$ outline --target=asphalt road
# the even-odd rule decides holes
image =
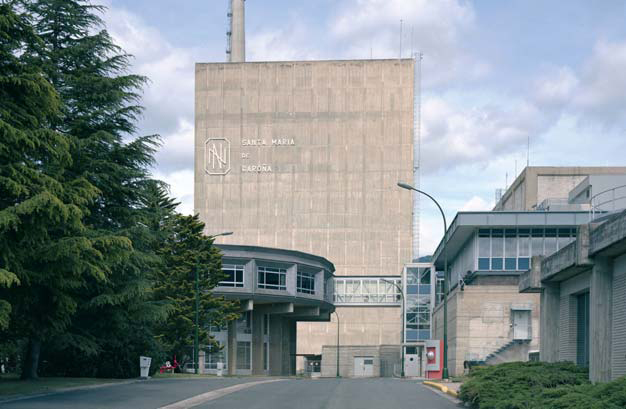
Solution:
[[[215,397],[193,408],[200,409],[338,409],[451,409],[460,407],[449,399],[414,381],[381,378],[373,379],[321,379],[317,380],[289,379],[277,382],[254,385],[223,396]],[[65,409],[69,408],[92,409],[154,409],[197,396],[212,391],[219,393],[220,389],[243,383],[258,382],[264,379],[263,378],[223,378],[155,380],[93,389],[79,390],[4,403],[0,403],[1,409]]]

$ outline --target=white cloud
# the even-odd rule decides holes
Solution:
[[[408,58],[412,44],[415,51],[419,50],[424,53],[424,71],[429,74],[424,77],[425,85],[439,85],[456,78],[474,78],[483,76],[490,70],[489,64],[474,57],[462,45],[464,35],[473,30],[475,23],[475,14],[471,4],[453,0],[432,1],[428,0],[342,0],[337,7],[340,11],[331,22],[330,31],[347,58],[368,58],[371,50],[374,58],[385,58],[398,57],[400,50],[400,20],[403,19],[403,56]]]
[[[441,168],[453,168],[469,164],[486,164],[503,156],[518,151],[526,144],[528,137],[540,134],[550,126],[552,119],[534,105],[526,101],[505,101],[505,97],[499,97],[492,104],[472,104],[466,101],[461,103],[455,102],[450,98],[430,96],[424,99],[422,111],[422,168],[424,173],[431,173]]]
[[[538,103],[555,106],[561,106],[568,103],[571,99],[575,91],[579,84],[579,81],[576,75],[570,67],[549,67],[543,75],[535,81],[534,88],[534,98]]]
[[[168,173],[155,172],[153,176],[156,178],[165,182],[170,186],[170,194],[177,199],[180,203],[177,209],[182,214],[194,214],[194,202],[193,198],[194,190],[194,173],[193,169],[190,170],[187,169]]]
[[[469,200],[461,207],[459,211],[488,211],[493,208],[493,204],[491,204],[486,201],[481,197],[477,196],[474,196]]]
[[[616,125],[624,126],[626,122],[626,42],[610,42],[600,41],[596,45],[591,56],[586,63],[580,76],[580,87],[574,99],[574,107],[591,119],[610,127]]]

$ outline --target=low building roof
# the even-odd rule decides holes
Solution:
[[[447,231],[448,239],[447,257],[449,263],[453,260],[466,242],[477,228],[502,228],[535,227],[570,227],[589,222],[589,211],[483,211],[479,212],[458,212]],[[443,249],[443,238],[442,238],[433,256],[433,263],[437,268],[442,270],[444,266]]]

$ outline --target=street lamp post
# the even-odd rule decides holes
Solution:
[[[199,276],[200,264],[198,261],[195,267],[195,311],[194,346],[194,373],[198,375],[199,369],[199,298]],[[232,235],[234,232],[224,232],[219,234],[208,236],[209,239],[213,239],[217,237],[224,236]]]
[[[405,298],[403,293],[402,288],[395,283],[391,281],[381,278],[381,281],[385,282],[394,286],[398,289],[402,299],[402,318],[401,341],[401,377],[405,377],[405,350],[404,346],[405,338],[404,340],[405,323],[406,309],[405,302]]]
[[[444,264],[444,290],[443,288],[444,296],[443,304],[444,315],[443,319],[444,323],[443,346],[443,373],[442,375],[444,379],[448,379],[448,351],[447,328],[448,324],[447,317],[448,282],[448,269],[447,246],[447,223],[445,215],[439,203],[431,195],[403,182],[398,182],[397,185],[403,189],[412,190],[418,193],[426,196],[434,202],[440,211],[443,220],[444,230],[443,248]]]

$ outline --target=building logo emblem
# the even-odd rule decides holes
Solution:
[[[204,163],[205,171],[210,175],[225,175],[231,170],[230,157],[230,142],[224,138],[210,138],[205,141]]]

